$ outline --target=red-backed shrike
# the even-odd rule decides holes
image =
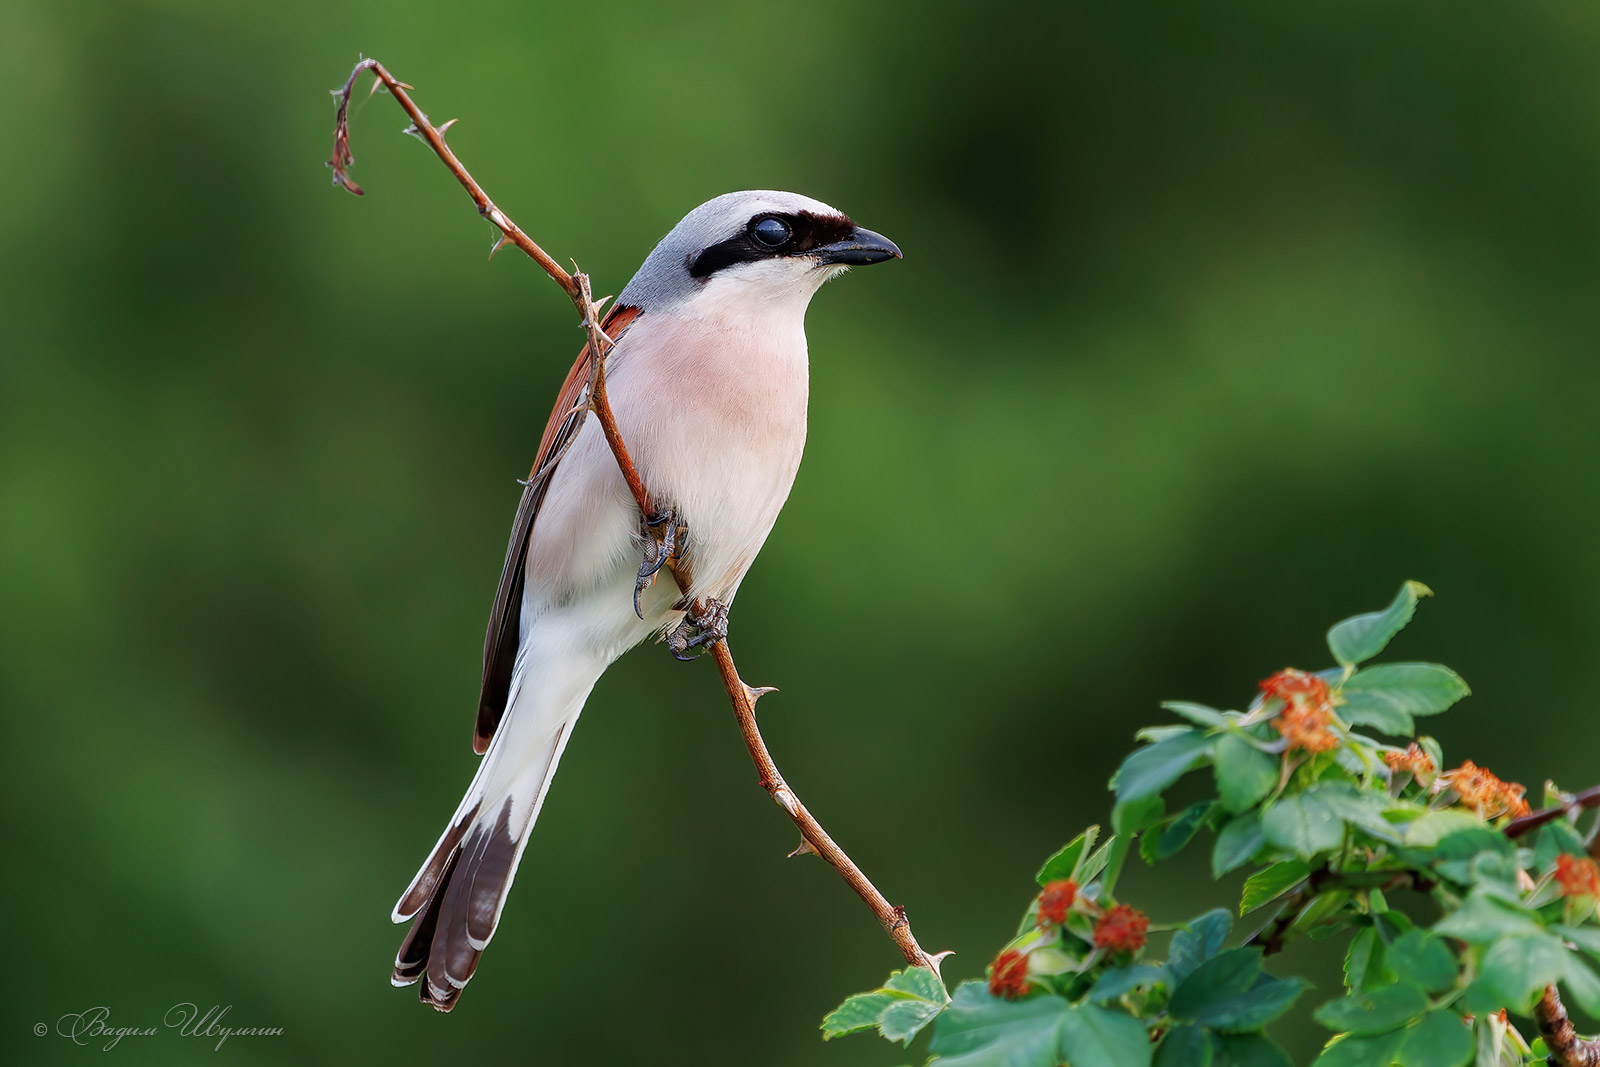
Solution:
[[[392,981],[398,986],[423,981],[420,998],[443,1012],[452,1009],[495,930],[517,867],[565,746],[592,687],[614,659],[653,634],[667,634],[675,654],[715,640],[724,632],[727,609],[791,490],[806,436],[808,364],[803,322],[808,303],[822,284],[850,267],[900,257],[896,245],[817,200],[786,192],[750,191],[721,195],[690,212],[651,252],[602,325],[616,345],[606,360],[607,389],[617,423],[643,481],[668,514],[642,519],[596,422],[580,416],[591,353],[580,352],[553,410],[517,512],[487,632],[474,749],[483,756],[470,786],[432,853],[394,908],[393,921],[412,923],[397,955]],[[645,583],[663,555],[654,530],[688,530],[677,550],[694,579],[686,598],[672,582]],[[680,603],[711,604],[707,615],[686,620]]]

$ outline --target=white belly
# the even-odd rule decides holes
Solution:
[[[609,363],[608,391],[622,435],[645,483],[659,503],[673,506],[689,531],[686,559],[694,579],[691,596],[731,602],[743,577],[770,532],[792,486],[803,451],[808,387],[806,348],[800,316],[749,316],[741,329],[718,322],[645,315],[631,327]],[[552,612],[577,625],[573,635],[609,660],[655,631],[676,623],[678,590],[665,571],[644,600],[646,619],[641,622],[632,611],[632,589],[640,558],[637,509],[592,416],[556,472],[531,534],[522,621],[523,634]]]

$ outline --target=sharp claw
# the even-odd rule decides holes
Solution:
[[[726,638],[728,630],[728,613],[726,605],[714,599],[709,599],[702,605],[693,605],[687,610],[683,620],[668,637],[668,646],[675,659],[685,662],[698,658],[701,653],[689,654],[692,650],[707,648]]]
[[[657,574],[676,552],[679,528],[674,514],[669,511],[653,516],[645,516],[644,521],[646,540],[645,553],[637,576],[633,599],[633,605],[637,616],[643,621],[642,595],[654,582]],[[659,538],[652,533],[656,528],[665,526]]]

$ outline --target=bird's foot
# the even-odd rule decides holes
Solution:
[[[634,608],[640,620],[644,618],[641,601],[642,595],[654,582],[658,571],[673,558],[676,553],[681,534],[686,532],[680,526],[675,512],[669,509],[655,515],[643,517],[641,524],[644,544],[642,561],[637,577],[633,600]]]
[[[707,649],[718,642],[725,640],[728,630],[728,606],[714,598],[692,604],[686,612],[683,621],[666,637],[669,650],[676,659],[687,662],[696,659]]]

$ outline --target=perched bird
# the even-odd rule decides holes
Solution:
[[[392,920],[412,923],[397,955],[391,982],[400,987],[421,981],[421,1000],[444,1012],[453,1007],[496,929],[510,886],[560,759],[593,685],[612,662],[648,636],[668,634],[669,647],[682,659],[726,635],[726,612],[792,488],[806,437],[809,367],[803,318],[811,298],[826,281],[851,267],[901,257],[895,244],[819,201],[784,191],[744,191],[716,197],[691,212],[651,251],[601,326],[616,343],[606,360],[607,391],[623,440],[662,514],[642,517],[597,424],[582,417],[591,351],[581,350],[554,407],[519,504],[487,631],[474,748],[484,758],[432,853],[394,908]],[[674,549],[693,579],[686,597],[672,583],[649,580]]]

